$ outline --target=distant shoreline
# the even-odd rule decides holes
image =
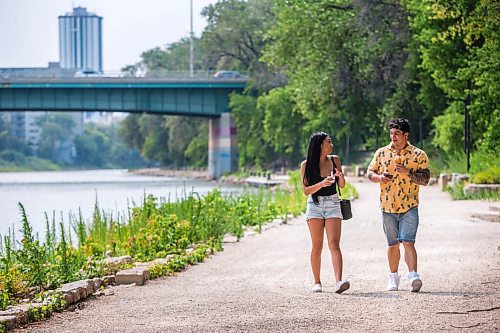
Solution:
[[[130,173],[138,175],[153,176],[162,177],[183,178],[187,178],[202,179],[208,181],[214,181],[220,183],[230,184],[237,185],[247,185],[246,178],[242,178],[235,175],[224,175],[219,178],[215,180],[211,179],[208,174],[208,170],[180,170],[157,168],[143,168],[141,169],[129,170]]]
[[[138,169],[129,170],[130,173],[138,175],[153,176],[162,177],[185,178],[190,178],[203,179],[207,180],[209,179],[207,170],[177,170],[173,169],[153,168],[144,168]]]

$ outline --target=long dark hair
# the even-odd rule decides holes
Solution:
[[[320,164],[321,146],[323,142],[329,135],[323,132],[316,132],[311,135],[308,148],[306,164],[303,182],[309,186],[317,183],[322,180],[320,172]],[[312,194],[313,201],[318,204],[318,199],[316,194]]]

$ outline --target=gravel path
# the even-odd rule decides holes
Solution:
[[[500,224],[488,222],[471,222],[468,217],[474,211],[487,209],[489,203],[474,201],[453,201],[435,185],[421,189],[420,224],[416,247],[419,255],[419,267],[424,283],[421,293],[410,293],[406,278],[406,265],[401,264],[402,290],[395,292],[385,292],[387,280],[386,246],[378,204],[378,185],[362,181],[356,185],[361,197],[353,203],[354,219],[343,223],[342,248],[344,256],[345,275],[351,282],[351,289],[340,295],[334,293],[333,271],[328,250],[324,248],[322,278],[325,292],[315,294],[310,291],[312,280],[309,263],[310,238],[303,216],[284,225],[267,230],[263,234],[245,238],[239,243],[225,245],[225,250],[175,276],[155,280],[142,287],[113,287],[114,295],[101,297],[83,303],[82,309],[56,314],[46,322],[33,324],[16,332],[248,332],[435,332],[439,331],[462,332],[500,332]]]

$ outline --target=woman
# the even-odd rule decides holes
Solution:
[[[335,293],[342,293],[350,287],[349,281],[342,280],[343,261],[340,248],[341,226],[342,215],[335,182],[342,189],[345,185],[345,180],[341,168],[341,163],[339,157],[331,154],[333,149],[332,141],[326,133],[318,132],[311,136],[306,160],[301,163],[301,171],[304,194],[308,195],[306,217],[312,241],[311,264],[315,282],[314,283],[313,292],[322,292],[322,287],[320,278],[321,258],[324,232],[325,228],[336,280]]]

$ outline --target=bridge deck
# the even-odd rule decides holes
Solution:
[[[201,79],[197,78],[158,78],[148,77],[142,78],[86,77],[84,78],[0,78],[0,111],[101,111],[124,112],[138,112],[211,117],[218,117],[221,113],[229,111],[229,94],[233,92],[240,92],[246,87],[247,79],[243,78],[228,79],[214,78]]]

